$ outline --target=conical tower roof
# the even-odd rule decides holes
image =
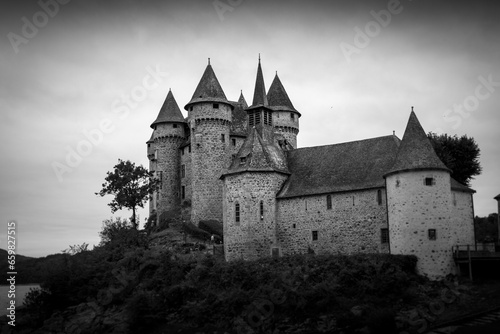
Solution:
[[[151,129],[155,124],[164,123],[173,123],[171,122],[180,123],[185,123],[185,120],[175,99],[170,89],[165,100],[155,121],[151,125]]]
[[[261,106],[263,106],[267,107],[268,105],[268,101],[263,77],[261,64],[260,60],[260,56],[259,55],[259,60],[256,80],[253,100],[252,105],[248,108],[250,109]]]
[[[218,102],[225,103],[232,106],[230,102],[228,101],[222,88],[214,72],[212,67],[209,62],[204,72],[200,81],[197,86],[190,102],[185,106],[186,111],[190,105],[199,102]]]
[[[238,104],[241,104],[244,109],[248,108],[248,106],[243,94],[241,90],[240,95],[238,100]]]
[[[224,175],[245,172],[254,172],[273,171],[281,173],[289,174],[286,158],[283,152],[278,146],[271,128],[261,126],[250,129],[248,136],[233,161],[231,165]]]
[[[442,170],[451,172],[438,157],[435,152],[431,143],[416,116],[416,115],[412,109],[404,135],[398,150],[394,165],[389,172],[383,176],[387,176],[394,173],[411,170]]]
[[[270,108],[274,110],[279,110],[292,111],[300,114],[294,107],[286,91],[279,78],[277,72],[267,94],[268,103]]]
[[[234,103],[234,108],[232,112],[231,135],[246,136],[247,132],[247,114],[245,110],[248,106],[242,92],[241,91],[238,101]]]

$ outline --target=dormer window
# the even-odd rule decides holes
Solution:
[[[214,103],[213,106],[214,109],[218,109],[219,108],[219,104],[218,103]]]
[[[293,121],[295,118],[294,113],[292,113],[294,112],[290,113],[290,117]]]

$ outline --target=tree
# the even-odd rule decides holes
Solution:
[[[450,136],[446,134],[438,135],[435,133],[429,132],[427,136],[430,140],[436,153],[443,163],[452,171],[451,176],[459,182],[470,187],[470,182],[476,175],[480,175],[482,171],[482,168],[479,161],[480,150],[474,138],[464,135],[460,137],[455,136]]]
[[[114,172],[108,172],[105,181],[102,185],[103,189],[99,192],[94,194],[101,196],[110,195],[115,196],[112,202],[108,204],[111,207],[112,213],[125,208],[132,210],[132,223],[135,229],[137,229],[136,212],[135,214],[136,207],[144,208],[144,204],[148,199],[150,194],[159,189],[160,181],[154,177],[154,172],[150,172],[142,166],[137,166],[128,160],[124,161],[119,159],[119,163],[114,166]]]

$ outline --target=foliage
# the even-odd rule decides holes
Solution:
[[[89,245],[88,243],[84,243],[80,245],[70,245],[69,248],[66,249],[61,252],[65,254],[74,255],[83,252],[88,251],[88,247]]]
[[[498,213],[492,213],[485,217],[480,217],[476,216],[474,219],[476,241],[481,243],[486,242],[494,242],[498,240],[499,233],[498,228]]]
[[[161,181],[154,177],[154,172],[150,172],[142,166],[137,166],[128,160],[124,161],[119,159],[119,163],[114,166],[114,172],[107,172],[101,191],[95,194],[101,196],[110,195],[114,195],[114,199],[109,204],[113,213],[124,208],[131,209],[133,213],[132,216],[132,222],[137,230],[137,224],[135,212],[136,207],[144,207],[144,203],[148,200],[150,195],[159,188]]]
[[[460,137],[456,135],[450,136],[446,134],[438,135],[435,133],[429,132],[427,136],[430,140],[436,153],[441,160],[452,172],[451,176],[460,183],[469,186],[472,179],[476,176],[481,174],[482,170],[479,160],[480,150],[474,138],[464,135]]]

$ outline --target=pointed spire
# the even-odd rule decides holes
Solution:
[[[403,171],[419,169],[429,169],[450,171],[438,157],[435,152],[431,143],[417,118],[415,112],[411,111],[407,126],[400,145],[398,151],[394,165],[389,172],[384,176]]]
[[[274,110],[280,110],[293,111],[298,112],[294,107],[288,96],[288,95],[279,78],[276,72],[276,74],[267,95],[269,106]],[[300,117],[300,112],[299,115]]]
[[[191,100],[185,107],[186,111],[191,104],[199,102],[218,102],[225,103],[231,105],[227,99],[223,90],[214,72],[209,59],[208,64],[196,88]]]
[[[258,65],[256,81],[253,100],[252,105],[249,107],[252,108],[258,106],[267,106],[268,102],[265,87],[260,59],[260,53],[259,55],[259,61]]]
[[[185,123],[185,120],[173,95],[172,91],[170,89],[156,119],[151,125],[152,129],[155,124],[164,123],[172,123],[170,122],[179,123]]]
[[[248,107],[247,103],[243,95],[242,91],[241,89],[240,95],[238,100],[238,104],[241,104],[243,107],[243,109],[249,108]]]

